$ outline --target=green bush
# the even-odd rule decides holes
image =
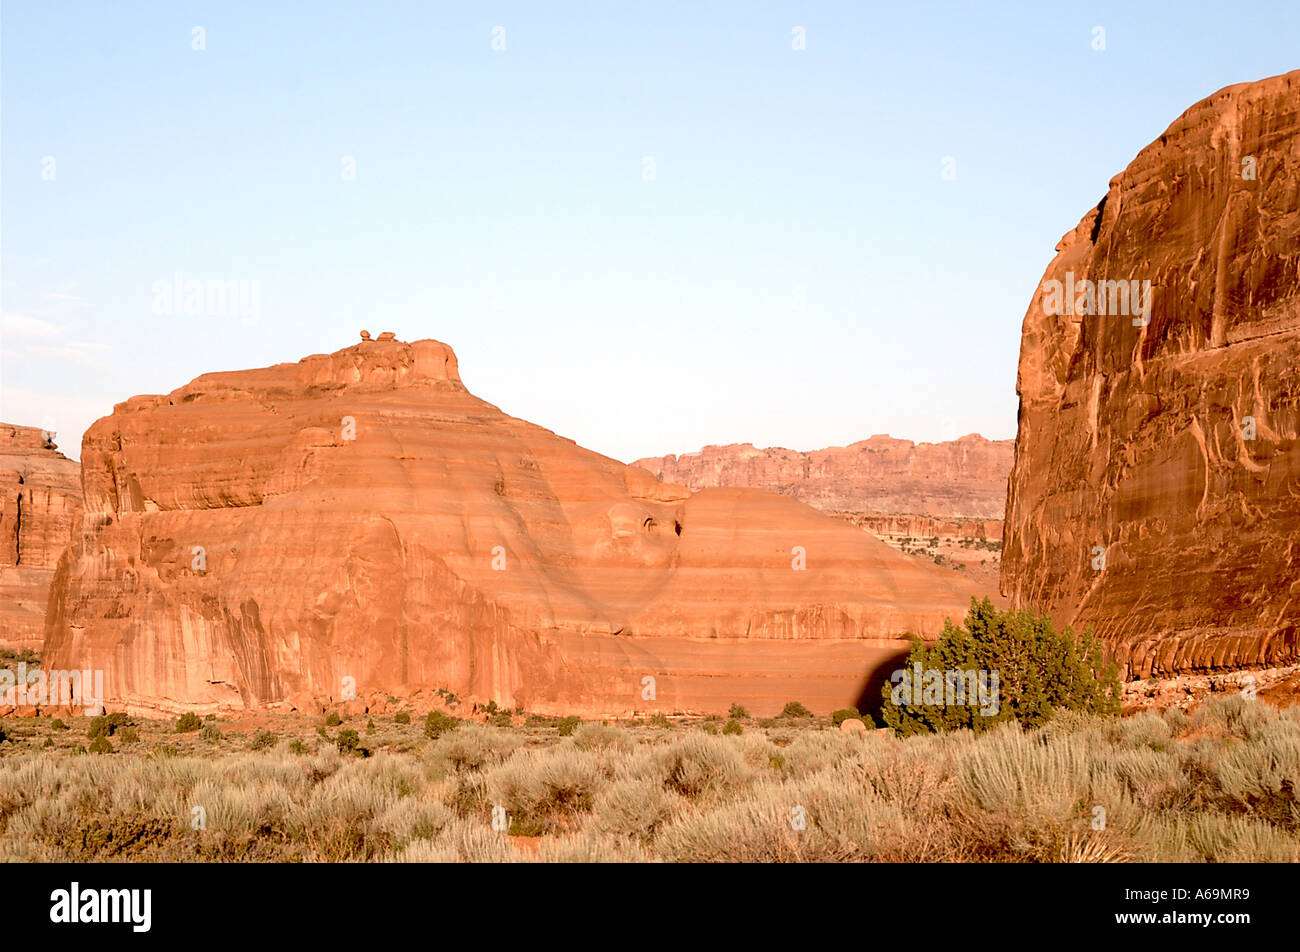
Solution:
[[[832,721],[835,726],[840,726],[845,720],[856,719],[861,719],[861,715],[858,710],[850,708],[851,709],[841,709],[837,710],[832,713]]]
[[[111,753],[113,748],[106,734],[99,734],[94,737],[89,746],[88,751],[93,754]]]
[[[122,728],[119,735],[121,743],[130,744],[134,744],[139,742],[140,739],[135,727],[127,726]]]
[[[91,740],[101,737],[107,737],[113,732],[113,728],[110,724],[107,717],[103,716],[97,716],[92,718],[88,726],[87,735]]]
[[[998,610],[987,597],[980,603],[973,598],[963,627],[948,621],[938,641],[929,646],[915,638],[905,667],[894,673],[883,689],[883,721],[901,736],[966,728],[979,732],[1012,719],[1030,728],[1042,725],[1060,709],[1103,715],[1120,714],[1120,686],[1116,667],[1104,661],[1100,645],[1088,631],[1078,636],[1069,628],[1057,633],[1049,616],[1027,611]],[[969,698],[969,687],[987,685],[987,696]],[[911,683],[919,666],[923,680],[920,686]]]
[[[671,728],[672,724],[664,713],[658,712],[651,716],[649,720],[650,726],[661,728]]]
[[[502,710],[495,713],[489,717],[488,722],[492,725],[498,727],[509,727],[513,724],[511,712]]]
[[[424,731],[425,736],[434,739],[449,731],[457,729],[461,723],[458,719],[435,710],[429,712],[425,720]]]
[[[53,730],[68,730],[69,726],[60,718],[54,718],[50,725]]]
[[[205,741],[211,743],[217,743],[221,741],[222,735],[220,731],[215,724],[205,724],[200,732],[200,738]]]
[[[266,750],[274,747],[278,741],[277,735],[273,732],[269,730],[260,730],[253,738],[250,745],[252,750]]]
[[[395,724],[409,724],[411,721],[410,713],[406,711],[399,711],[394,715],[393,720]]]
[[[582,723],[581,717],[571,715],[560,718],[556,725],[557,731],[560,736],[569,736],[573,734]]]
[[[357,752],[360,746],[360,738],[358,732],[352,729],[342,729],[339,733],[336,741],[338,748],[341,753],[352,753]]]
[[[742,720],[748,718],[748,713],[746,708],[738,703],[733,702],[730,707],[728,717],[733,720]]]
[[[813,717],[812,712],[801,703],[797,701],[790,701],[784,707],[782,713],[782,717],[795,718]]]
[[[330,711],[327,715],[325,721],[325,727],[334,727],[339,726],[343,721],[337,711]]]
[[[366,734],[374,734],[376,731],[376,726],[373,718],[369,718],[366,725]]]
[[[297,755],[305,755],[311,753],[311,749],[300,740],[296,739],[290,743],[288,748],[291,753]]]
[[[192,712],[187,712],[179,717],[175,728],[177,733],[181,733],[197,731],[203,726],[201,720],[198,715]]]
[[[733,717],[726,722],[722,729],[722,735],[739,735],[743,733],[743,729],[738,720]]]

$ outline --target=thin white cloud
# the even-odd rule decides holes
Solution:
[[[0,317],[0,332],[5,338],[34,339],[42,339],[46,340],[60,336],[64,332],[60,326],[41,319],[13,312],[4,312]]]

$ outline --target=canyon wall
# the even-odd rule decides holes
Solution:
[[[601,714],[685,710],[723,712],[736,700],[758,713],[774,713],[793,698],[820,712],[873,700],[913,634],[936,636],[946,617],[962,617],[977,590],[957,574],[903,555],[866,533],[786,497],[740,487],[692,491],[590,451],[535,425],[508,416],[464,389],[452,349],[432,339],[408,343],[364,335],[361,344],[264,369],[205,375],[169,395],[133,397],[88,429],[81,449],[86,510],[58,567],[47,625],[47,656],[52,667],[104,669],[109,704],[133,709],[217,711],[290,703],[296,698],[399,695],[435,688],[541,712]]]
[[[1061,241],[1024,318],[1017,384],[1021,405],[1008,500],[1001,583],[1014,605],[1045,608],[1061,623],[1094,628],[1132,677],[1296,661],[1300,600],[1300,142],[1300,71],[1258,82],[1229,87],[1192,106],[1112,180],[1102,201]],[[1114,282],[1149,282],[1151,291],[1145,314]]]
[[[79,521],[81,489],[78,463],[60,454],[51,439],[38,428],[0,424],[0,648],[39,648],[42,644],[49,587],[55,567],[75,521]]]

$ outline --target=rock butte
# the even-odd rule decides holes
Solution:
[[[74,522],[80,519],[79,465],[58,452],[51,438],[38,428],[0,424],[0,646],[38,648],[42,644],[49,587],[56,565]]]
[[[1110,311],[1107,316],[1049,314],[1037,290],[1024,319],[1018,378],[1019,429],[1010,483],[1001,586],[1015,605],[1045,607],[1062,623],[1093,627],[1133,676],[1295,661],[1300,617],[1300,176],[1300,76],[1299,72],[1226,88],[1190,108],[1110,182],[1106,197],[1061,242],[1043,280],[1150,280],[1154,292],[1148,324]],[[1105,570],[1093,569],[1094,546],[1105,549]]]
[[[870,535],[787,498],[749,489],[688,490],[590,451],[475,398],[461,384],[453,350],[432,339],[407,344],[384,334],[334,353],[256,370],[205,375],[168,395],[131,398],[87,431],[81,455],[86,510],[58,567],[47,624],[47,664],[57,668],[104,668],[109,705],[167,711],[236,709],[341,696],[350,677],[360,698],[441,689],[541,712],[616,714],[638,711],[723,711],[736,700],[758,713],[774,713],[791,699],[822,712],[879,698],[879,686],[906,647],[902,634],[937,635],[946,617],[962,617],[976,589],[957,574],[901,555]],[[794,570],[798,546],[806,553],[806,570]]]

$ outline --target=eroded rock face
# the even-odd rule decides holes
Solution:
[[[1048,608],[1059,622],[1093,627],[1135,677],[1295,660],[1300,606],[1300,264],[1300,71],[1282,76],[1227,88],[1190,108],[1113,180],[1103,201],[1063,238],[1025,317],[1018,380],[1021,408],[1007,512],[1001,587],[1016,605]],[[1084,281],[1151,282],[1149,313],[1121,313],[1110,285],[1091,302]],[[1075,287],[1074,313],[1063,313],[1057,289]]]
[[[69,538],[74,521],[79,521],[81,489],[78,463],[59,453],[51,438],[38,428],[0,424],[0,646],[38,648],[42,644],[49,587],[60,555]]]
[[[694,489],[722,486],[747,486],[784,494],[819,509],[830,510],[988,519],[1002,519],[1013,452],[1013,440],[991,441],[973,433],[954,441],[922,445],[881,435],[843,447],[831,447],[806,453],[780,448],[757,449],[751,444],[708,446],[697,453],[642,459],[635,462],[661,478]]]
[[[59,568],[47,631],[51,666],[105,669],[109,703],[162,710],[254,707],[294,697],[399,694],[437,688],[543,712],[724,711],[735,700],[766,714],[795,698],[820,711],[873,698],[905,645],[903,633],[937,634],[946,616],[962,617],[974,589],[954,573],[903,556],[869,535],[789,499],[750,489],[688,490],[584,449],[537,426],[507,416],[463,388],[452,349],[431,339],[407,344],[382,335],[341,351],[259,370],[205,375],[169,395],[132,398],[86,432],[82,457],[87,512]]]

